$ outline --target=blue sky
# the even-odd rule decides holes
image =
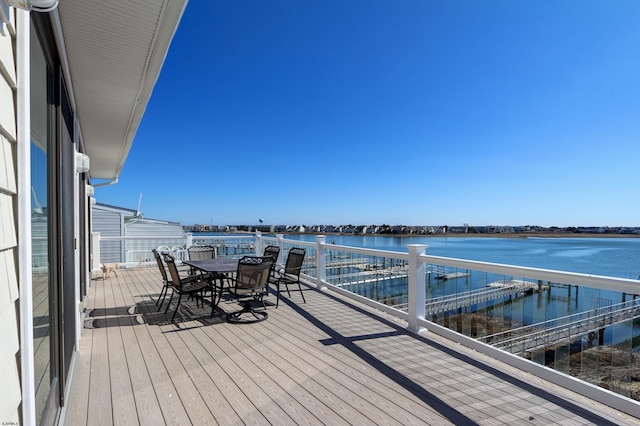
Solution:
[[[95,189],[98,202],[136,209],[141,192],[144,216],[189,224],[256,224],[261,217],[266,224],[538,225],[543,226],[640,226],[640,166],[640,1],[480,1],[374,0],[248,1],[190,0],[117,185]]]

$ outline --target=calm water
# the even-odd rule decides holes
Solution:
[[[341,236],[327,236],[327,241],[335,240],[335,244],[406,252],[408,244],[428,244],[427,254],[439,256],[565,271],[624,278],[638,279],[640,274],[640,238],[500,238],[446,237],[403,237],[381,236],[339,235]],[[288,235],[284,238],[315,242],[315,235]]]

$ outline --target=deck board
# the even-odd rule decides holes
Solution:
[[[113,425],[110,374],[109,353],[108,328],[92,328],[92,349],[90,354],[91,358],[91,373],[89,391],[87,424],[92,425]],[[107,308],[105,296],[105,286],[96,286],[94,312],[104,312]]]
[[[218,424],[232,424],[240,422],[240,418],[227,399],[226,395],[232,395],[239,392],[238,388],[228,386],[231,382],[227,380],[220,380],[226,375],[222,369],[206,350],[199,339],[195,337],[195,333],[175,333],[168,337],[172,340],[179,339],[181,341],[173,343],[188,349],[183,352],[182,360],[186,367],[192,375],[192,379],[199,390]]]
[[[129,365],[129,354],[125,352],[123,336],[131,322],[132,318],[127,316],[118,316],[118,326],[111,327],[107,327],[108,352],[110,367],[110,375],[111,395],[113,410],[112,414],[114,425],[129,425],[138,423],[138,416],[135,401],[133,397],[133,390]],[[121,285],[114,285],[110,286],[105,286],[105,303],[111,306],[121,307],[126,305],[120,290]],[[114,281],[119,280],[119,278],[113,278]]]
[[[126,348],[126,361],[129,367],[130,378],[133,391],[132,396],[137,410],[136,417],[140,424],[152,426],[164,423],[162,413],[143,354],[134,329],[134,326],[138,324],[137,317],[132,317],[128,316],[119,320],[119,327],[121,328],[123,347]],[[117,306],[123,306],[132,305],[132,294],[127,286],[119,286],[120,299],[121,303]]]
[[[169,323],[176,301],[167,312],[157,312],[156,299],[162,286],[156,268],[121,269],[117,278],[94,280],[88,294],[87,326],[81,339],[78,367],[67,420],[68,425],[97,424],[309,424],[485,424],[538,424],[552,421],[565,424],[634,424],[639,420],[452,343],[438,336],[417,336],[407,332],[403,323],[380,313],[315,289],[304,288],[307,304],[302,304],[299,292],[292,292],[291,300],[285,296],[276,310],[274,294],[267,297],[269,317],[266,321],[249,325],[228,324],[224,319],[225,313],[239,309],[237,302],[223,299],[213,319],[210,304],[198,308],[192,300],[184,301],[174,323]]]

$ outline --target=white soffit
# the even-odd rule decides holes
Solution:
[[[57,42],[65,49],[76,112],[78,116],[85,150],[91,161],[90,177],[100,179],[114,179],[119,176],[132,144],[134,137],[167,53],[170,44],[188,0],[61,0],[57,12],[62,32],[62,39]]]

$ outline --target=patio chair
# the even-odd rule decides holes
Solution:
[[[279,255],[280,250],[281,249],[277,246],[270,245],[264,248],[263,256],[272,256],[274,260],[270,273],[271,277],[274,278],[275,276],[275,270]]]
[[[217,255],[215,247],[207,245],[197,246],[190,246],[187,250],[189,260],[202,260],[213,259],[217,258]],[[190,268],[190,273],[193,275],[197,273],[197,270],[193,268]]]
[[[188,252],[189,260],[196,260],[213,259],[217,258],[216,251],[215,247],[207,245],[196,245],[188,247]]]
[[[263,256],[272,256],[274,260],[274,265],[277,263],[280,250],[281,249],[277,246],[270,245],[264,248]]]
[[[163,282],[163,286],[161,292],[156,301],[156,305],[160,304],[159,305],[158,310],[159,312],[161,308],[167,293],[167,291],[170,285],[170,281],[168,278],[164,263],[160,254],[157,249],[152,249],[152,252],[157,263]]]
[[[169,285],[172,290],[172,294],[165,310],[165,313],[167,313],[173,298],[176,293],[178,294],[178,301],[171,322],[173,322],[180,306],[183,295],[194,296],[202,296],[206,291],[211,291],[211,287],[208,281],[202,279],[202,276],[196,275],[188,275],[184,277],[181,277],[175,263],[174,257],[169,254],[165,254],[164,259],[171,278]],[[212,291],[212,317],[215,309],[214,302],[214,294]],[[201,297],[196,297],[196,304],[199,300],[202,302]]]
[[[236,276],[232,278],[233,284],[228,290],[233,296],[241,302],[243,309],[238,311],[227,314],[227,321],[234,323],[251,323],[261,321],[267,319],[268,315],[263,299],[268,292],[268,286],[270,273],[273,262],[273,256],[256,257],[252,256],[245,256],[239,260]],[[252,308],[252,301],[257,301],[261,302],[264,309],[259,311]]]
[[[280,296],[280,286],[283,285],[288,293],[289,297],[291,297],[288,286],[297,284],[297,285],[302,296],[303,302],[306,303],[301,287],[300,280],[300,275],[306,251],[304,248],[300,248],[294,247],[289,250],[285,266],[283,269],[278,270],[276,276],[271,279],[271,283],[276,286],[276,295],[277,299],[276,304],[276,308],[278,307]]]

